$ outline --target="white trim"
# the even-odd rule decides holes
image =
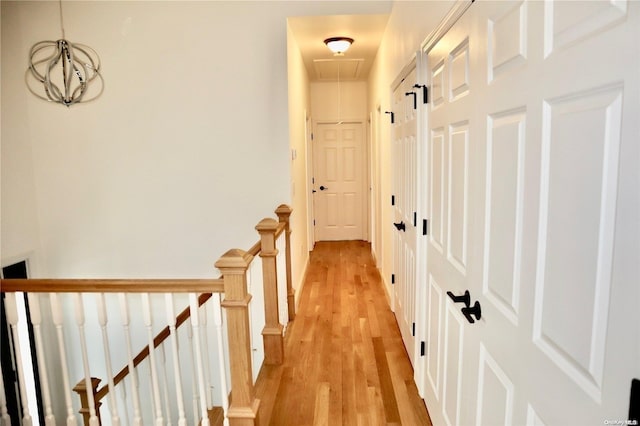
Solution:
[[[393,99],[393,93],[398,87],[402,83],[409,73],[415,69],[417,70],[417,65],[418,61],[417,59],[420,52],[414,53],[412,58],[403,68],[396,77],[391,85],[391,90],[390,99]],[[392,103],[390,107],[393,107]]]
[[[306,281],[309,266],[310,262],[310,257],[307,253],[306,261],[304,266],[304,270],[301,277],[300,281],[298,283],[298,287],[293,287],[294,295],[294,299],[295,315],[297,316],[298,314],[300,301],[300,297],[299,297],[302,293],[304,285]]]
[[[453,26],[466,11],[473,4],[474,0],[456,0],[455,3],[440,23],[424,40],[421,45],[421,52],[428,53],[435,45]]]
[[[314,200],[312,195],[313,185],[312,181],[313,175],[313,148],[311,135],[313,131],[313,126],[312,117],[308,115],[308,111],[305,109],[304,113],[305,119],[304,125],[305,133],[305,173],[306,179],[307,223],[307,252],[311,251],[315,245],[315,231],[313,223],[314,219]]]

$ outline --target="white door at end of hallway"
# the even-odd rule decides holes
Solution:
[[[358,122],[345,122],[341,123],[317,123],[315,127],[313,146],[313,188],[315,241],[360,240],[367,240],[367,214],[368,210],[366,192],[366,152],[364,148],[363,124]]]

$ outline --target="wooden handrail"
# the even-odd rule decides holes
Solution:
[[[248,253],[253,257],[257,257],[260,252],[261,248],[261,241],[257,241],[247,252]]]
[[[224,293],[224,282],[221,277],[217,279],[143,279],[137,280],[125,279],[0,279],[0,291],[5,292],[58,293],[187,293]]]
[[[285,232],[286,224],[287,223],[282,222],[278,222],[278,226],[276,230],[275,235],[276,241],[282,233],[284,230]]]

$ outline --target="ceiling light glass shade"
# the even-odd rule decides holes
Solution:
[[[352,38],[344,37],[332,37],[324,40],[324,42],[330,50],[336,54],[342,54],[350,47],[354,40]]]

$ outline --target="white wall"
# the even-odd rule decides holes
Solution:
[[[38,258],[36,276],[214,276],[213,262],[232,244],[247,249],[258,237],[252,226],[282,202],[289,202],[289,175],[286,110],[286,39],[282,14],[262,5],[261,13],[249,13],[257,5],[218,3],[151,3],[70,2],[64,5],[67,38],[90,44],[101,56],[106,89],[103,96],[94,103],[67,108],[38,100],[27,92],[23,80],[27,52],[33,42],[58,36],[57,4],[53,2],[3,3],[2,145],[3,177],[2,257],[33,250]],[[236,46],[228,44],[229,34],[235,34]],[[253,29],[245,34],[241,31],[244,26]],[[21,237],[25,230],[30,240]]]
[[[374,164],[374,175],[378,172],[379,183],[379,203],[376,207],[376,215],[380,229],[381,239],[377,242],[380,250],[375,250],[388,295],[392,293],[390,278],[392,271],[393,254],[392,250],[391,181],[391,129],[389,116],[383,111],[390,111],[392,84],[404,67],[414,58],[422,43],[454,4],[455,0],[444,1],[394,1],[392,12],[368,80],[369,97],[368,110],[374,115],[378,114],[375,107],[380,106],[380,138],[372,138],[377,145],[372,148],[376,154],[373,159],[379,159],[379,164]]]

